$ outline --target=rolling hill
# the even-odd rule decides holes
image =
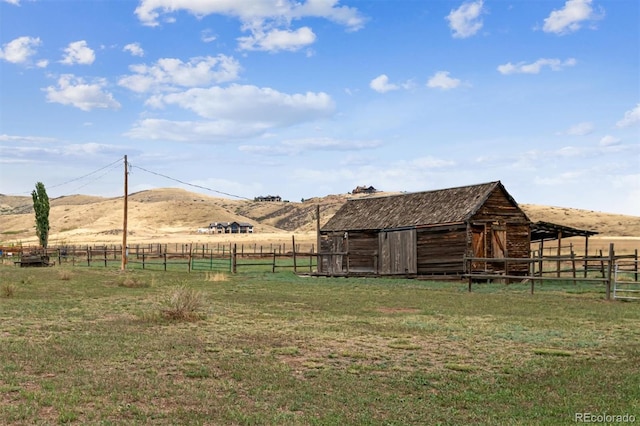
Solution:
[[[137,192],[129,196],[128,228],[130,235],[138,240],[155,240],[172,237],[192,238],[196,231],[214,221],[240,221],[254,224],[256,234],[314,234],[316,226],[315,212],[318,205],[321,213],[321,224],[325,223],[351,195],[334,195],[297,202],[261,202],[220,198],[173,188],[166,188]],[[123,214],[123,197],[108,198],[84,195],[71,195],[50,200],[51,239],[70,242],[87,242],[116,241],[122,230]],[[522,208],[533,221],[543,220],[583,229],[595,230],[602,235],[621,237],[640,237],[640,217],[568,208],[521,204]],[[20,241],[26,243],[35,243],[34,218],[31,197],[0,195],[0,242],[4,244]]]

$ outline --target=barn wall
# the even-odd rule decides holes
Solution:
[[[479,240],[477,232],[482,226],[484,228],[483,239],[485,256],[495,258],[528,258],[530,247],[530,223],[525,214],[510,200],[502,189],[496,187],[483,205],[471,219],[472,226],[467,241]],[[503,272],[505,268],[504,262],[484,263],[473,263],[473,269],[495,272]],[[529,267],[527,263],[507,263],[507,273],[522,274],[527,272]],[[477,255],[477,248],[468,250],[469,255]],[[474,238],[472,230],[477,231]]]
[[[511,202],[506,193],[501,188],[497,187],[492,192],[480,209],[474,214],[472,220],[475,221],[500,221],[513,223],[515,222],[528,223],[528,219],[522,210]]]
[[[318,268],[318,272],[329,274],[343,274],[346,270],[346,260],[343,254],[345,251],[346,240],[344,237],[344,233],[332,233],[330,234],[321,235]]]
[[[466,227],[455,226],[457,227],[432,229],[424,228],[417,230],[417,273],[426,275],[433,274],[462,274],[464,271],[464,265],[463,258],[467,248],[467,234]]]
[[[387,231],[383,231],[378,234],[379,254],[379,265],[378,272],[383,275],[394,274],[417,274],[416,251],[416,229],[407,229],[409,230]]]
[[[376,272],[378,251],[378,241],[377,232],[373,231],[352,231],[348,233],[348,243],[347,241],[349,255],[348,262],[349,271],[354,272]]]

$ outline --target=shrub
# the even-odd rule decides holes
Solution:
[[[213,273],[209,272],[205,272],[205,280],[211,282],[220,282],[227,281],[228,279],[227,275],[224,274],[219,272]]]
[[[150,284],[138,277],[132,276],[126,276],[121,278],[118,282],[118,286],[122,287],[131,288],[145,288],[150,286]]]
[[[204,318],[204,314],[201,311],[204,306],[204,298],[201,292],[183,285],[172,292],[167,303],[167,307],[161,311],[163,317],[172,320],[196,321]]]
[[[71,278],[71,272],[67,270],[60,270],[59,273],[59,279],[65,281],[69,281]]]
[[[13,297],[15,293],[16,287],[14,284],[8,283],[4,283],[0,289],[0,293],[3,297],[8,298]]]

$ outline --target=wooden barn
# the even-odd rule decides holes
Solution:
[[[348,200],[319,231],[319,258],[318,273],[325,275],[460,275],[470,271],[465,270],[464,257],[505,258],[528,258],[530,254],[530,221],[500,181],[468,186],[389,196]],[[509,271],[499,271],[505,267],[505,262],[477,262],[471,265],[473,272],[504,272],[512,275],[526,274],[529,266],[525,263],[508,264]]]

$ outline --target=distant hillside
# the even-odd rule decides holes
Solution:
[[[178,189],[169,188],[137,192],[129,196],[128,228],[131,234],[152,239],[170,235],[189,235],[215,221],[240,221],[254,224],[256,233],[309,233],[316,229],[316,206],[320,206],[322,226],[352,195],[331,195],[299,202],[260,202],[219,198]],[[83,241],[121,233],[123,212],[123,197],[109,198],[81,195],[73,195],[51,199],[51,235],[60,240],[72,240],[82,237]],[[541,220],[596,231],[603,235],[640,237],[640,217],[605,213],[568,208],[522,204],[522,208],[533,221]],[[31,197],[0,195],[0,241],[19,241],[34,238],[34,220]],[[384,194],[356,196],[361,197],[379,196]]]

